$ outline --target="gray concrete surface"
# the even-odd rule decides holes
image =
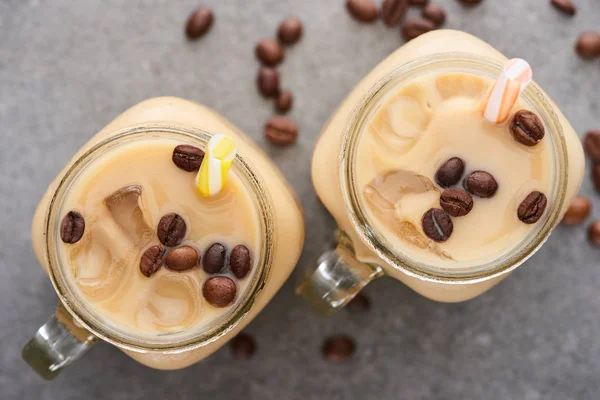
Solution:
[[[403,43],[396,29],[361,25],[348,18],[342,0],[136,0],[1,0],[0,5],[0,313],[0,400],[116,399],[441,399],[600,399],[600,251],[586,244],[584,226],[559,227],[543,250],[501,284],[473,302],[451,305],[435,303],[419,296],[392,279],[381,279],[365,289],[375,307],[364,315],[342,312],[328,320],[316,316],[292,293],[300,268],[248,330],[257,338],[259,349],[252,361],[235,361],[227,347],[197,365],[181,371],[161,372],[142,367],[109,345],[99,344],[52,383],[43,383],[20,361],[20,348],[54,309],[57,297],[31,251],[30,221],[34,208],[49,182],[78,147],[120,112],[143,99],[158,95],[175,95],[207,104],[228,117],[250,135],[275,159],[301,196],[306,210],[307,239],[300,267],[315,257],[329,240],[334,224],[325,210],[317,205],[309,177],[309,160],[319,129],[353,85],[386,55]],[[510,56],[521,56],[532,62],[537,81],[552,95],[578,132],[600,126],[600,60],[585,62],[576,57],[572,47],[578,32],[599,27],[600,3],[596,0],[577,0],[579,14],[572,19],[559,14],[544,0],[484,0],[481,6],[466,10],[454,0],[437,0],[448,9],[448,26],[476,34]],[[262,125],[273,109],[256,94],[254,80],[258,65],[252,54],[255,41],[272,35],[278,22],[287,15],[297,15],[305,22],[306,33],[301,43],[288,52],[282,68],[283,84],[297,95],[292,115],[302,127],[298,144],[284,149],[273,148],[262,140]],[[211,5],[217,14],[213,31],[203,41],[188,43],[181,34],[188,12],[200,3]],[[351,361],[335,366],[322,361],[319,351],[324,337],[336,333],[348,333],[357,340],[357,352]],[[586,178],[582,191],[594,199],[594,217],[600,217],[600,199]]]

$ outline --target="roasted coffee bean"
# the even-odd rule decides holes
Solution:
[[[586,133],[583,142],[583,146],[586,154],[591,158],[594,163],[600,163],[600,130],[591,130]]]
[[[163,257],[165,250],[164,246],[159,245],[155,245],[150,247],[142,254],[139,265],[141,273],[147,277],[149,277],[159,270],[163,263]]]
[[[545,128],[538,116],[533,112],[526,110],[521,110],[516,113],[511,121],[509,129],[516,141],[527,146],[533,146],[541,141],[545,134]]]
[[[265,125],[264,132],[265,138],[270,142],[277,145],[288,145],[296,141],[298,134],[298,126],[289,118],[281,116],[272,116]]]
[[[479,4],[482,0],[458,0],[464,5],[471,6]]]
[[[600,164],[594,164],[592,167],[592,177],[594,185],[596,191],[600,193]]]
[[[290,45],[295,43],[301,38],[303,31],[303,25],[300,19],[293,17],[288,17],[279,25],[278,32],[278,37],[281,42]]]
[[[573,199],[569,207],[562,220],[562,223],[569,225],[573,225],[581,223],[590,215],[592,204],[589,198],[584,196],[579,195]]]
[[[257,81],[257,85],[260,92],[264,97],[272,97],[276,96],[279,92],[279,75],[278,71],[272,68],[268,67],[261,67],[258,74]]]
[[[231,350],[235,358],[245,360],[249,359],[253,356],[256,351],[256,343],[253,337],[245,332],[240,333],[231,340],[230,345]]]
[[[322,353],[325,360],[327,361],[336,363],[345,361],[352,356],[355,351],[356,346],[353,340],[347,336],[343,335],[339,335],[328,338],[325,342],[322,348]]]
[[[168,247],[173,247],[179,245],[183,240],[186,234],[187,228],[185,220],[179,215],[175,213],[171,213],[162,217],[159,222],[157,230],[157,236],[162,244]]]
[[[359,292],[345,307],[348,311],[360,313],[368,311],[371,307],[371,303],[368,297],[363,294]]]
[[[433,22],[427,19],[417,18],[411,18],[403,22],[402,27],[402,34],[406,40],[411,40],[423,34],[433,30],[436,28]]]
[[[471,195],[464,190],[451,188],[453,189],[447,189],[443,191],[440,197],[440,205],[448,214],[454,217],[458,217],[466,215],[472,210],[473,204],[473,199]]]
[[[199,38],[209,31],[212,25],[214,20],[214,18],[212,10],[206,7],[200,7],[192,12],[188,18],[185,28],[185,32],[189,40],[193,40]]]
[[[438,169],[435,175],[435,179],[438,184],[443,188],[447,188],[456,184],[460,181],[465,169],[465,164],[463,160],[457,157],[453,157],[448,160],[441,165]]]
[[[600,220],[596,220],[589,226],[588,233],[589,242],[595,246],[600,247]]]
[[[376,4],[373,0],[346,0],[346,6],[351,15],[356,19],[362,22],[374,22],[378,16],[378,12]]]
[[[422,15],[423,17],[433,22],[437,26],[444,25],[446,18],[446,13],[444,9],[440,6],[435,4],[430,4],[423,8]]]
[[[207,273],[214,274],[220,272],[223,268],[225,264],[227,250],[225,246],[220,243],[213,243],[206,251],[203,257],[202,264],[204,269]]]
[[[219,276],[215,277],[212,277],[205,281],[202,289],[202,293],[207,302],[215,307],[223,308],[230,305],[234,302],[237,292],[237,288],[235,282],[230,278],[223,276]]]
[[[428,237],[437,242],[445,242],[451,235],[453,231],[453,224],[451,218],[444,210],[437,208],[432,208],[425,213],[422,219],[422,227],[424,232]]]
[[[483,198],[488,198],[493,196],[496,192],[498,188],[498,185],[495,179],[490,173],[483,171],[474,171],[468,175],[464,182],[464,188],[471,194]]]
[[[523,200],[519,206],[517,211],[518,217],[521,221],[527,224],[532,224],[536,222],[540,219],[544,212],[546,208],[547,204],[547,200],[546,196],[542,193],[538,191],[533,191]]]
[[[551,0],[551,4],[557,9],[562,12],[568,15],[573,16],[576,14],[576,8],[574,4],[573,4],[571,0]]]
[[[592,59],[596,57],[600,56],[600,32],[593,32],[589,31],[581,34],[578,39],[576,43],[576,51],[582,58],[587,59]]]
[[[409,0],[410,5],[415,6],[417,6],[421,7],[426,6],[429,2],[429,0]]]
[[[194,172],[198,171],[203,160],[205,153],[204,151],[196,147],[189,145],[178,145],[174,150],[172,156],[172,160],[176,166],[188,172]]]
[[[230,262],[231,272],[239,279],[245,278],[250,271],[252,266],[251,261],[251,255],[249,250],[246,246],[242,245],[237,245],[232,251],[230,257]]]
[[[65,215],[61,223],[60,232],[61,239],[64,243],[73,244],[79,241],[83,235],[85,228],[85,221],[82,215],[78,211],[72,210]]]
[[[388,26],[392,26],[398,24],[403,18],[408,8],[408,0],[383,0],[381,12],[383,21]]]
[[[169,252],[165,260],[165,264],[169,269],[174,270],[179,272],[188,270],[193,268],[198,265],[199,260],[199,256],[197,250],[190,246],[181,246]]]
[[[273,39],[261,39],[257,44],[255,50],[256,57],[264,64],[270,66],[274,66],[280,63],[284,58],[284,52],[283,48],[279,42]]]
[[[275,102],[275,107],[277,111],[283,113],[287,112],[291,109],[293,102],[293,97],[290,91],[284,90],[279,93],[279,94]]]

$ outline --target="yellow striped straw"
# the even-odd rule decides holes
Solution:
[[[197,189],[202,196],[207,197],[214,196],[220,192],[226,180],[228,173],[236,154],[235,142],[230,137],[220,134],[212,136],[208,143],[206,153],[196,178],[196,183]]]

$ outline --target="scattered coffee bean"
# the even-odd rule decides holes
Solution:
[[[440,199],[440,205],[448,214],[454,217],[458,217],[466,215],[472,210],[473,204],[473,199],[469,193],[461,189],[456,189],[447,189],[442,192]]]
[[[343,335],[337,335],[339,336],[334,336],[327,339],[324,344],[322,350],[323,357],[327,361],[336,363],[345,361],[352,356],[355,351],[356,346],[353,340],[347,336]]]
[[[181,246],[169,252],[165,260],[165,264],[169,269],[174,270],[179,272],[188,270],[193,268],[198,265],[199,260],[199,256],[197,250],[190,246]]]
[[[493,196],[496,192],[498,188],[498,185],[495,179],[490,173],[483,171],[475,171],[468,175],[464,182],[464,188],[471,194],[483,198],[488,198]]]
[[[435,4],[429,4],[423,8],[422,15],[425,18],[433,22],[436,26],[440,26],[444,24],[446,19],[446,13],[444,9],[440,6]]]
[[[463,5],[472,6],[479,4],[482,0],[459,0]]]
[[[600,163],[600,130],[591,130],[586,133],[583,142],[583,146],[586,154],[591,158],[594,163]]]
[[[562,223],[569,225],[573,225],[581,223],[590,215],[592,204],[589,198],[584,196],[578,195],[580,196],[575,197],[571,203],[562,220]]]
[[[278,71],[272,68],[268,67],[261,67],[258,74],[257,81],[257,85],[260,92],[264,97],[273,97],[277,95],[279,91],[279,75]]]
[[[582,58],[587,59],[592,59],[596,57],[600,56],[600,32],[593,32],[589,31],[581,34],[578,39],[576,43],[576,51]]]
[[[290,45],[295,43],[301,38],[303,31],[303,25],[300,19],[293,17],[288,17],[279,25],[278,32],[278,37],[281,42]]]
[[[245,360],[249,359],[253,356],[256,351],[256,343],[253,337],[245,332],[240,333],[230,341],[231,350],[235,358]]]
[[[275,102],[275,107],[277,111],[283,113],[287,112],[291,109],[293,102],[293,97],[290,91],[284,90],[279,93],[279,94]]]
[[[517,214],[519,219],[523,222],[527,224],[532,224],[536,222],[540,219],[544,212],[546,208],[547,204],[547,200],[546,196],[542,193],[538,191],[533,191],[522,201],[518,208]]]
[[[398,24],[403,18],[408,8],[408,0],[383,0],[381,12],[383,21],[388,26],[392,26]]]
[[[574,4],[573,4],[571,0],[551,0],[551,4],[557,9],[562,12],[568,15],[572,16],[576,14],[576,8]]]
[[[596,191],[600,193],[600,164],[594,164],[592,167],[592,177],[594,185]]]
[[[588,233],[589,242],[595,246],[600,247],[600,220],[596,220],[589,226]]]
[[[346,6],[351,15],[356,19],[362,22],[374,22],[378,16],[378,12],[376,4],[373,0],[346,0]]]
[[[269,119],[265,125],[264,132],[265,138],[270,142],[277,145],[288,145],[296,141],[298,134],[298,126],[289,118],[281,116],[274,116]]]
[[[417,6],[421,7],[426,6],[429,2],[429,0],[409,0],[410,5],[415,6]]]
[[[189,40],[197,39],[204,35],[211,27],[213,23],[214,18],[212,10],[206,7],[200,7],[192,12],[188,18],[185,29],[185,32]]]
[[[538,116],[533,112],[526,110],[520,110],[514,115],[509,128],[515,140],[527,146],[533,146],[541,141],[545,134],[545,128]]]
[[[402,34],[406,40],[411,40],[423,34],[433,30],[436,28],[433,22],[427,19],[417,18],[411,18],[403,22],[402,27]]]
[[[82,215],[78,211],[72,210],[67,213],[64,217],[61,223],[60,232],[61,238],[64,243],[73,244],[79,241],[83,235],[85,228],[85,221]]]
[[[348,311],[360,313],[368,311],[371,307],[371,303],[368,297],[363,294],[359,292],[345,307]]]
[[[187,228],[185,220],[179,215],[175,213],[171,213],[162,217],[158,224],[157,235],[162,244],[168,247],[173,247],[179,245],[183,240],[186,234]]]
[[[189,145],[178,145],[174,150],[172,156],[172,160],[176,166],[188,172],[194,172],[198,171],[203,160],[205,153],[204,151],[196,147]]]
[[[438,184],[443,188],[447,188],[456,184],[459,182],[464,172],[465,164],[463,160],[457,157],[453,157],[448,160],[439,167],[435,175],[435,179]]]
[[[155,245],[150,247],[142,254],[139,265],[141,273],[147,277],[149,277],[159,270],[163,263],[163,255],[165,251],[164,247],[160,245]]]
[[[249,249],[243,245],[237,245],[232,251],[230,257],[230,262],[231,272],[239,279],[245,278],[251,269],[251,257]]]
[[[284,52],[283,48],[279,42],[273,39],[261,39],[257,44],[255,50],[256,57],[264,64],[268,66],[274,66],[278,64],[283,60],[284,56]]]
[[[215,307],[222,308],[231,305],[235,300],[237,292],[237,288],[235,282],[230,278],[223,276],[219,276],[215,277],[212,277],[205,281],[202,289],[202,293],[207,302]]]
[[[213,243],[206,251],[203,257],[202,265],[204,270],[208,273],[213,274],[220,272],[223,268],[225,264],[227,250],[225,246],[220,243]]]
[[[451,218],[444,210],[437,208],[432,208],[425,213],[422,219],[422,227],[424,232],[428,237],[437,242],[446,242],[453,232],[453,224]]]

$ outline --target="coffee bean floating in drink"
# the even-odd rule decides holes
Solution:
[[[465,164],[463,160],[457,157],[453,157],[448,160],[441,165],[438,169],[435,175],[435,180],[441,187],[446,188],[456,185],[460,180],[464,172],[465,168]]]
[[[403,36],[407,41],[415,38],[425,33],[435,30],[436,26],[433,22],[427,19],[419,18],[410,18],[403,22],[401,31]]]
[[[67,213],[63,218],[60,228],[60,233],[61,239],[64,243],[71,244],[77,243],[82,237],[85,230],[85,221],[82,215],[78,211],[72,210]]]
[[[272,97],[276,96],[279,92],[279,75],[278,71],[273,68],[267,67],[261,67],[258,74],[257,81],[257,85],[260,93],[265,97]]]
[[[296,141],[298,134],[298,127],[295,122],[288,118],[283,116],[273,116],[266,122],[264,130],[264,137],[270,142],[277,145],[288,145]]]
[[[293,17],[287,17],[279,26],[277,35],[280,41],[285,44],[289,45],[294,44],[301,38],[303,31],[303,25],[300,19]]]
[[[142,254],[139,265],[141,273],[147,277],[149,277],[158,271],[163,264],[163,257],[165,250],[164,246],[159,245],[155,245],[150,247]]]
[[[233,354],[235,358],[243,360],[249,359],[253,356],[256,351],[256,343],[253,337],[246,333],[242,332],[232,339],[230,343],[230,347]]]
[[[440,204],[443,210],[453,217],[458,217],[466,215],[472,210],[473,204],[473,199],[469,193],[468,194],[465,190],[452,188],[443,191],[440,197]]]
[[[373,22],[378,18],[378,13],[377,6],[373,0],[346,0],[346,5],[347,9],[354,18],[359,21],[367,23]]]
[[[234,281],[228,277],[222,276],[215,276],[217,277],[212,277],[205,281],[202,288],[202,293],[207,302],[215,307],[222,308],[231,305],[235,300],[237,292],[237,287]]]
[[[533,191],[522,201],[518,208],[517,212],[519,220],[527,224],[532,224],[536,222],[540,219],[544,212],[546,208],[547,204],[547,200],[546,196],[542,193],[538,191]]]
[[[178,145],[174,150],[172,156],[172,160],[176,166],[185,171],[190,172],[197,172],[200,168],[200,166],[203,160],[205,155],[204,151],[196,147],[189,145]]]
[[[494,177],[489,173],[485,171],[474,171],[467,176],[464,182],[464,188],[471,194],[478,197],[484,198],[488,198],[493,196],[496,192],[498,188],[498,185]]]
[[[520,110],[515,114],[510,123],[509,129],[514,139],[518,142],[527,146],[534,146],[542,140],[545,134],[545,128],[538,116],[533,112],[526,110]]]
[[[190,246],[181,246],[169,252],[165,260],[165,264],[167,268],[179,272],[188,270],[193,268],[198,265],[199,260],[199,256],[197,250]]]
[[[586,133],[583,141],[583,145],[585,153],[591,158],[594,163],[600,163],[600,130],[591,130]]]
[[[422,15],[425,18],[433,22],[436,26],[440,26],[444,24],[446,19],[446,14],[444,9],[440,6],[436,4],[429,4],[423,8]]]
[[[242,279],[247,276],[251,269],[251,257],[249,249],[243,245],[237,245],[232,251],[230,257],[230,265],[231,271],[238,279]]]
[[[186,234],[187,228],[185,220],[179,215],[175,213],[171,213],[162,217],[159,222],[157,230],[157,236],[162,244],[168,247],[173,247],[179,245],[183,240]]]
[[[581,223],[589,216],[591,212],[592,204],[589,198],[584,196],[579,195],[573,199],[568,209],[563,218],[562,223],[569,225],[573,225]]]
[[[326,361],[337,363],[342,362],[346,360],[352,356],[355,351],[356,347],[355,343],[350,337],[343,335],[339,335],[328,338],[323,345],[322,351],[323,357]]]
[[[192,12],[188,18],[185,28],[185,32],[189,40],[193,40],[197,39],[201,37],[209,31],[213,23],[214,19],[213,12],[209,8],[205,7],[200,7]]]
[[[382,18],[384,22],[387,26],[393,26],[399,23],[403,18],[408,8],[408,0],[384,0],[382,4],[381,10]]]
[[[280,43],[273,39],[261,39],[257,44],[255,50],[256,57],[265,65],[270,66],[274,66],[280,63],[284,58],[284,50]]]
[[[227,250],[225,246],[220,243],[213,243],[206,251],[204,255],[202,260],[202,264],[204,271],[210,274],[215,274],[221,271],[225,265],[226,257]]]
[[[425,213],[422,219],[422,227],[423,231],[428,237],[437,242],[446,242],[453,232],[453,224],[449,215],[442,209],[436,208],[432,208]]]

